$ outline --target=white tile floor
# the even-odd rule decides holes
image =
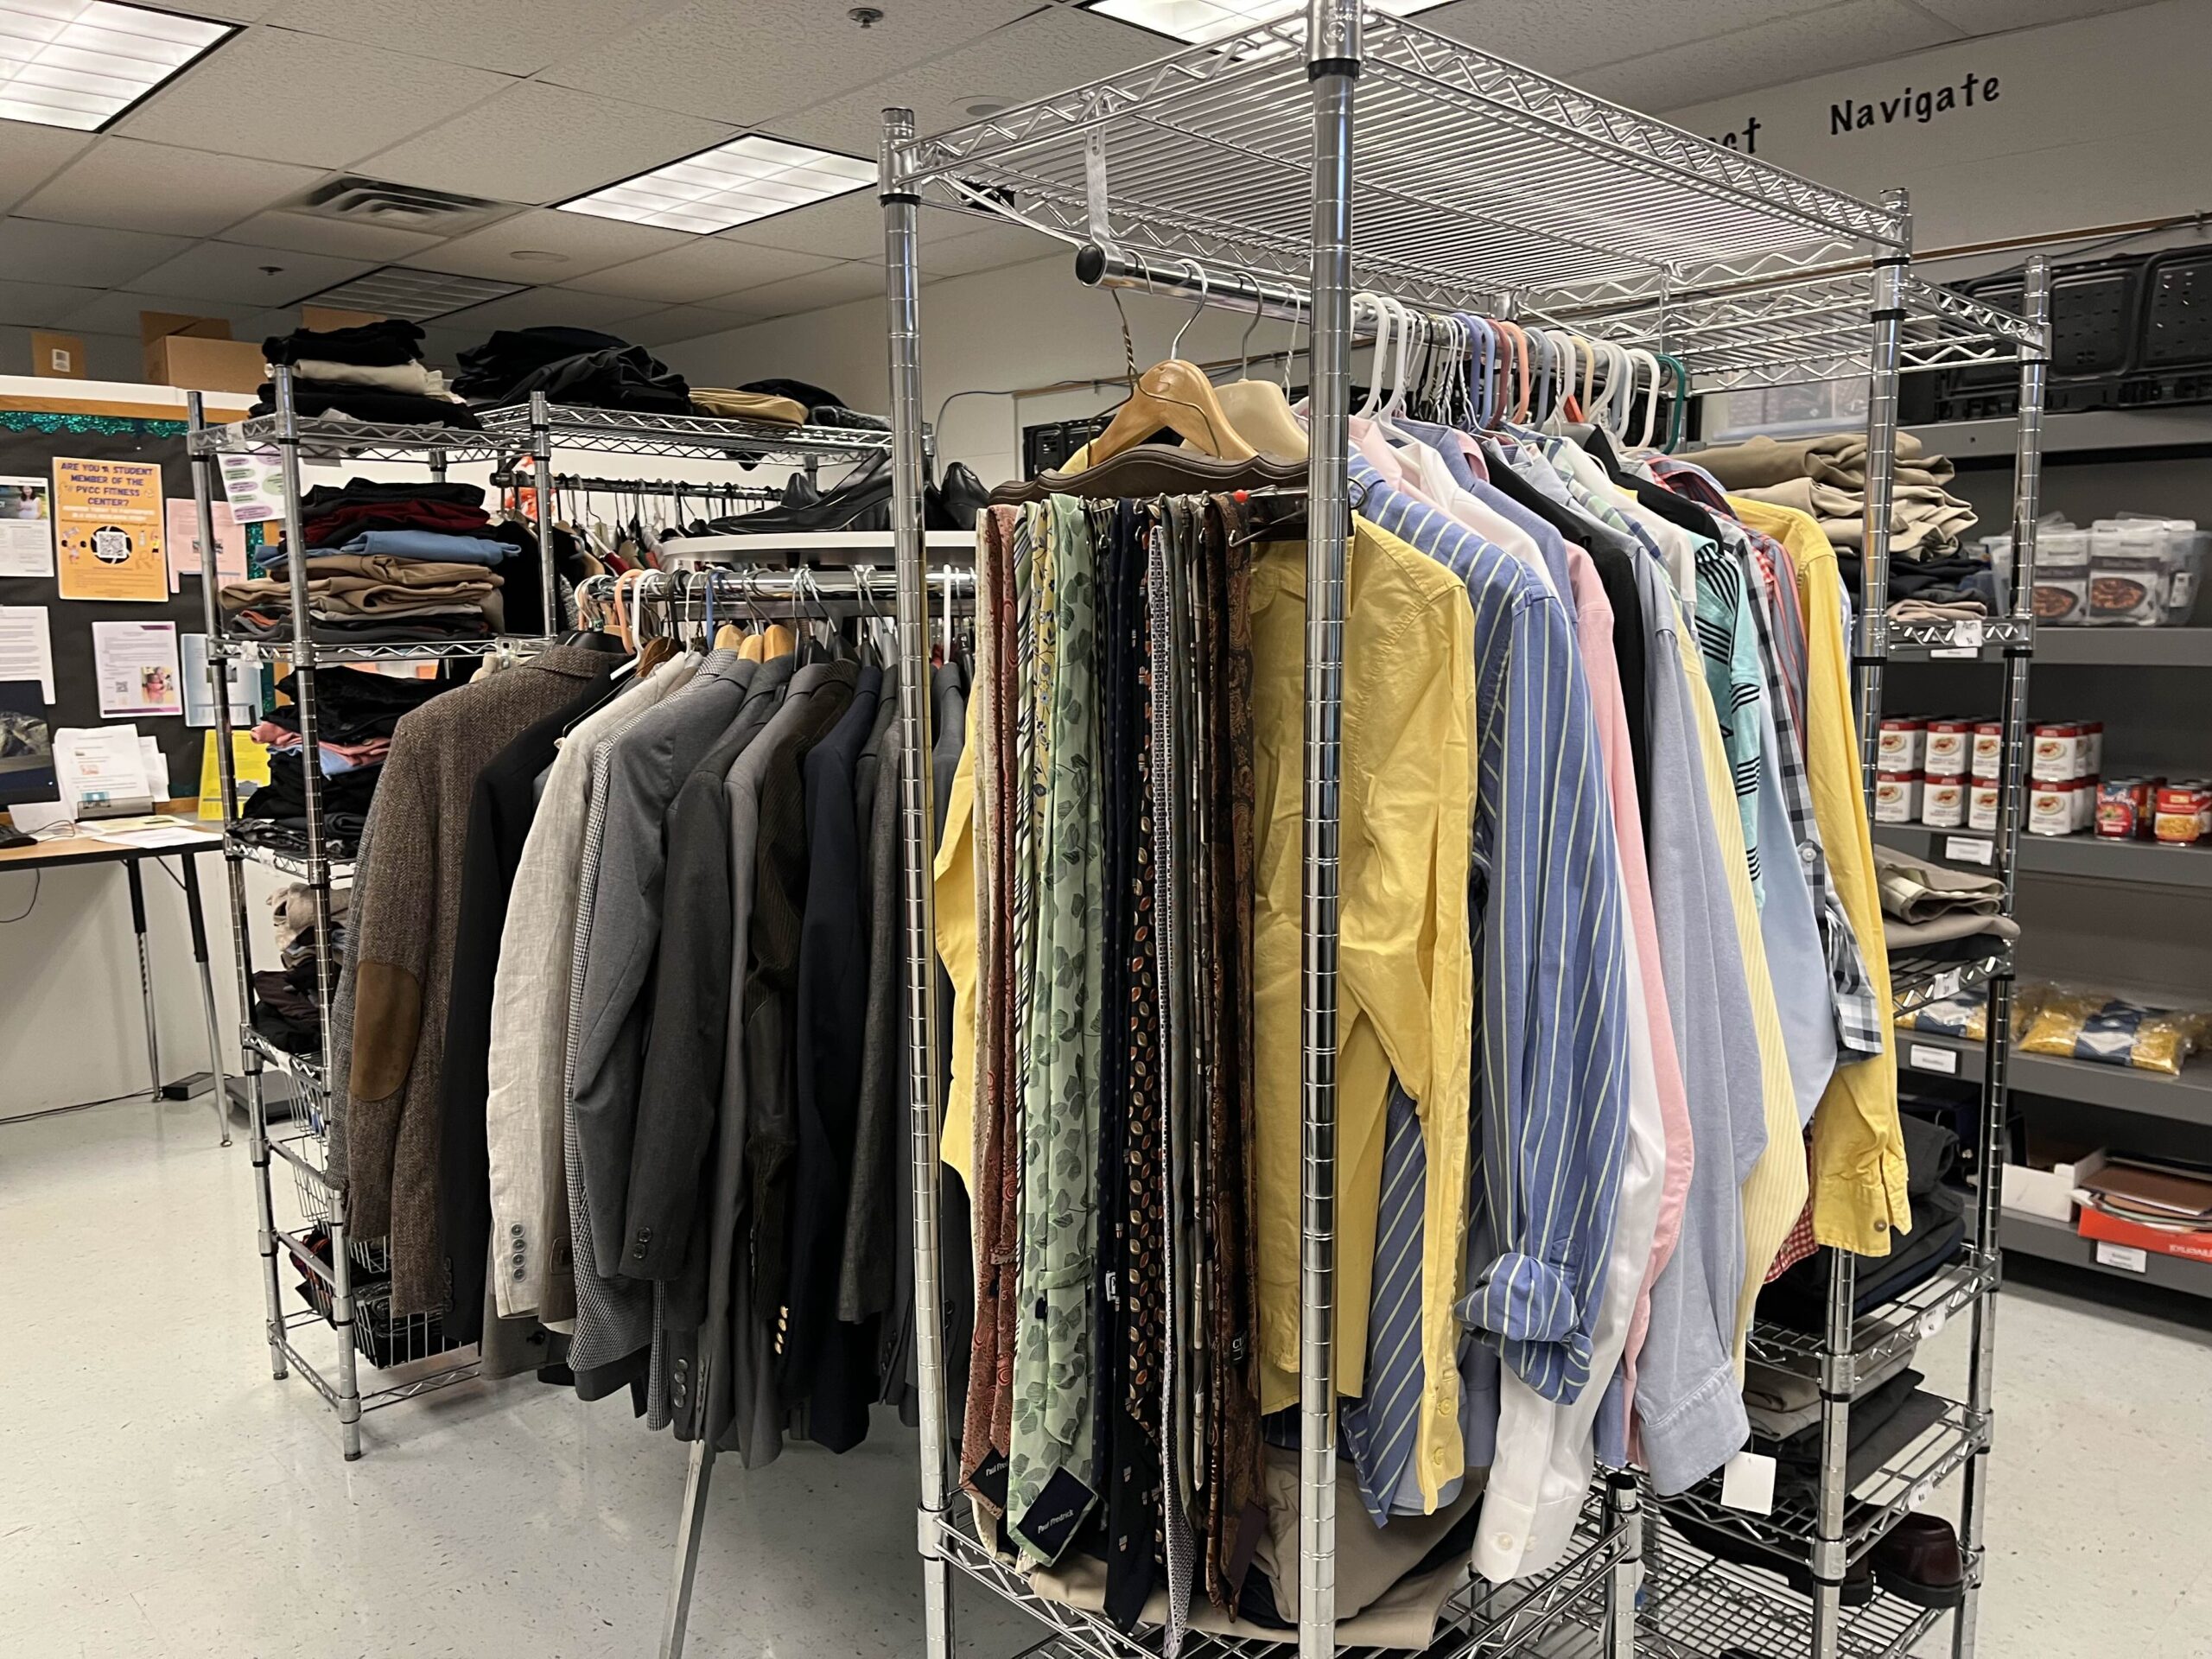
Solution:
[[[245,1146],[218,1151],[205,1108],[124,1104],[0,1128],[0,1656],[25,1659],[631,1659],[654,1650],[682,1484],[683,1449],[644,1430],[613,1401],[591,1408],[529,1382],[467,1386],[368,1416],[363,1461],[341,1461],[333,1421],[302,1379],[274,1383],[267,1370]],[[1981,1652],[1990,1659],[2212,1659],[2212,1336],[2156,1313],[2116,1305],[2107,1284],[2043,1280],[2005,1298],[1992,1548]],[[863,1659],[919,1652],[912,1436],[880,1420],[877,1436],[843,1459],[798,1448],[763,1472],[723,1465],[700,1567],[691,1653],[702,1659]],[[1043,1634],[1017,1614],[962,1596],[962,1651],[1010,1656]],[[1959,1387],[1966,1335],[1956,1321],[1923,1361],[1938,1387]]]

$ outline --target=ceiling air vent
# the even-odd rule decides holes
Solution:
[[[508,204],[417,187],[391,183],[356,175],[344,175],[312,188],[296,203],[296,211],[342,220],[444,236],[458,235],[512,211]]]

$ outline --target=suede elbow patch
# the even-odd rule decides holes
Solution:
[[[350,1093],[359,1100],[383,1100],[397,1094],[405,1083],[420,1027],[423,999],[421,984],[411,972],[388,963],[365,961],[359,964],[356,994]]]

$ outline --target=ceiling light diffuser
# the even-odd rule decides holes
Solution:
[[[1084,9],[1191,44],[1205,44],[1305,11],[1299,0],[1093,0]],[[1376,9],[1397,16],[1410,16],[1446,3],[1449,0],[1370,0]]]
[[[701,234],[712,233],[854,191],[875,181],[876,165],[867,160],[753,134],[558,205],[561,210]]]
[[[238,29],[239,26],[105,0],[0,0],[0,118],[89,131],[101,130]]]

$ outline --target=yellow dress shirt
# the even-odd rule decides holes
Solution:
[[[1807,635],[1807,760],[1814,807],[1830,871],[1863,953],[1883,1024],[1884,1053],[1838,1066],[1817,1107],[1812,1126],[1812,1211],[1817,1242],[1875,1257],[1888,1254],[1894,1236],[1910,1230],[1906,1161],[1899,1123],[1891,982],[1842,629],[1842,605],[1835,550],[1813,518],[1793,510],[1732,495],[1730,508],[1746,524],[1781,542],[1794,563]]]
[[[1752,887],[1731,766],[1692,628],[1686,620],[1675,630],[1700,741],[1702,772],[1731,897],[1732,916],[1745,963],[1760,1064],[1766,1145],[1740,1190],[1745,1266],[1733,1327],[1733,1357],[1738,1378],[1744,1374],[1746,1338],[1758,1292],[1783,1243],[1803,1211],[1808,1189],[1806,1161],[1793,1080],[1762,931],[1758,900]]]
[[[1362,1392],[1389,1077],[1394,1071],[1419,1107],[1429,1163],[1422,1319],[1424,1348],[1449,1385],[1427,1391],[1421,1418],[1457,1432],[1455,1301],[1462,1279],[1468,1173],[1473,985],[1467,893],[1471,849],[1473,618],[1463,580],[1395,536],[1358,519],[1348,550],[1340,811],[1336,1377],[1341,1393]],[[1298,1398],[1300,1230],[1305,545],[1279,543],[1257,550],[1251,582],[1255,850],[1254,945],[1257,1220],[1263,1410],[1278,1410]]]
[[[973,1138],[976,1087],[978,938],[976,891],[974,814],[976,803],[973,768],[979,712],[986,698],[977,694],[968,700],[966,735],[947,806],[945,825],[933,862],[934,924],[938,950],[953,987],[953,1010],[950,1034],[950,1081],[943,1109],[939,1160],[957,1171],[971,1196],[975,1191]],[[887,779],[881,786],[893,786],[896,779]]]

